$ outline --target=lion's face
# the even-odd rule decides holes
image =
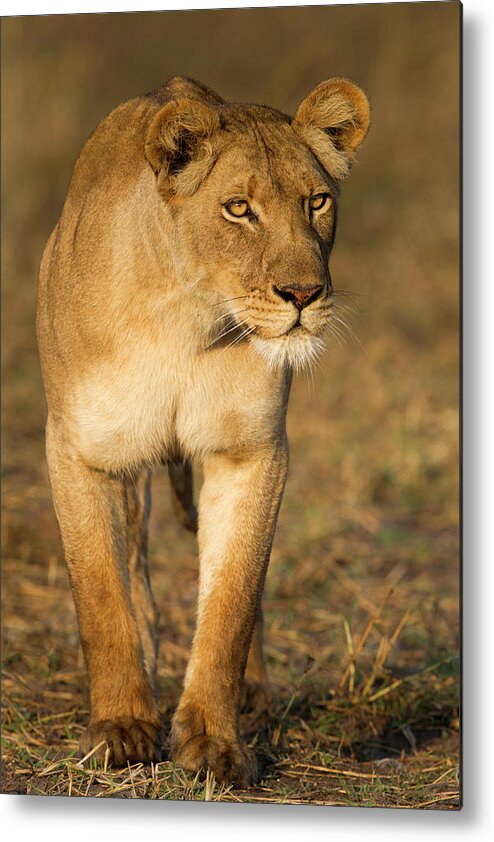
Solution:
[[[216,110],[188,100],[187,120],[180,114],[183,130],[178,153],[183,159],[170,162],[165,178],[158,178],[162,192],[169,204],[174,226],[173,254],[177,277],[186,290],[198,300],[211,325],[207,346],[248,341],[273,365],[289,364],[297,367],[308,361],[322,348],[322,338],[330,323],[333,300],[328,263],[335,232],[339,180],[348,167],[348,158],[326,134],[314,135],[314,126],[297,119],[302,106],[293,122],[278,112],[261,106],[227,106]],[[162,111],[169,110],[168,123],[160,122],[162,148],[170,138],[165,135],[176,113],[168,104]],[[201,126],[195,136],[189,128],[195,116]]]
[[[242,136],[235,134],[209,174],[193,195],[171,201],[177,234],[174,249],[179,278],[186,288],[198,295],[210,309],[212,338],[228,343],[239,340],[242,333],[273,361],[301,359],[316,348],[329,320],[332,304],[328,260],[334,233],[336,214],[336,185],[322,170],[289,124],[258,124]]]

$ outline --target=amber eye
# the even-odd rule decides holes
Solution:
[[[224,206],[228,213],[233,217],[240,218],[251,214],[251,210],[247,201],[239,199],[235,199],[228,202]]]
[[[320,193],[314,195],[310,197],[309,202],[309,207],[311,211],[321,211],[327,209],[331,201],[330,195],[326,193]]]

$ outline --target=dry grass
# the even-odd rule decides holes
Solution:
[[[209,13],[9,20],[3,24],[3,342],[4,389],[3,412],[3,791],[51,794],[458,809],[459,804],[458,759],[458,196],[456,4],[429,4]],[[33,331],[36,273],[43,244],[57,216],[75,155],[91,128],[113,105],[136,92],[149,89],[175,72],[196,76],[231,98],[260,100],[292,110],[311,85],[330,75],[346,75],[360,81],[372,97],[374,126],[346,189],[332,271],[357,342],[348,336],[332,343],[312,382],[300,377],[294,385],[288,422],[291,445],[291,469],[266,587],[267,653],[274,694],[273,710],[267,722],[243,717],[243,731],[260,756],[263,777],[259,786],[245,792],[185,774],[168,762],[119,770],[80,768],[76,745],[87,718],[87,698],[75,618],[48,489],[43,453],[44,408]],[[172,519],[164,474],[156,474],[151,549],[154,589],[161,612],[160,686],[163,715],[168,723],[177,700],[193,628],[197,573],[195,543]],[[246,68],[231,60],[241,42],[244,55],[256,56]],[[138,46],[138,61],[128,60]]]

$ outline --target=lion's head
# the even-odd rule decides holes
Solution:
[[[229,104],[201,86],[181,80],[176,86],[177,97],[166,103],[156,115],[147,135],[146,156],[156,175],[157,187],[170,210],[174,231],[173,258],[179,282],[211,311],[210,343],[248,340],[273,365],[303,365],[319,350],[331,317],[333,294],[328,264],[335,234],[339,185],[350,169],[354,153],[368,131],[370,116],[368,100],[359,87],[344,79],[332,79],[317,86],[302,103],[293,119],[266,106]]]

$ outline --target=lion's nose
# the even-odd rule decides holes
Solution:
[[[299,311],[315,300],[319,296],[323,289],[323,285],[317,285],[309,287],[305,286],[290,285],[281,287],[273,286],[274,292],[284,300],[293,303]]]

